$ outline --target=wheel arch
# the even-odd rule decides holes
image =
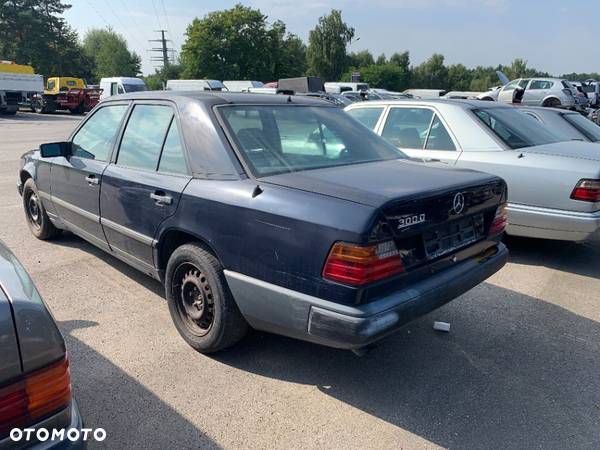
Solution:
[[[196,233],[194,233],[178,228],[171,228],[163,231],[157,240],[155,254],[156,262],[156,266],[160,273],[164,274],[169,259],[173,252],[179,247],[184,244],[194,242],[198,243],[213,255],[220,262],[222,262],[210,241],[210,240]]]
[[[548,103],[553,102],[557,102],[559,105],[563,103],[561,101],[557,96],[553,95],[549,95],[543,99],[542,104],[543,106],[547,106]]]

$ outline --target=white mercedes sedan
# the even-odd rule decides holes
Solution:
[[[439,100],[407,100],[362,102],[349,105],[345,110],[357,120],[392,143],[411,157],[441,163],[488,172],[504,178],[508,185],[508,202],[509,224],[507,233],[511,235],[560,240],[583,241],[600,229],[600,147],[596,144],[578,141],[567,141],[537,120],[513,107],[491,102],[443,99]]]

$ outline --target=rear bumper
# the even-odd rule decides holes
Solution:
[[[502,268],[508,260],[508,250],[500,242],[494,254],[481,259],[473,258],[459,263],[411,286],[364,305],[344,305],[300,293],[231,271],[224,271],[232,293],[243,315],[252,327],[337,348],[354,349],[370,344],[395,331],[407,323],[441,306],[474,287]]]
[[[24,438],[18,442],[11,441],[9,437],[0,442],[0,449],[9,449],[13,450],[22,449],[49,450],[83,450],[87,448],[87,443],[83,440],[81,432],[79,438],[73,441],[67,438],[56,440],[48,440],[41,442],[34,439],[26,443]],[[71,429],[77,429],[80,433],[84,426],[82,417],[74,398],[69,407],[62,411],[36,424],[23,428],[32,428],[37,429],[44,428],[51,433],[53,429],[65,429],[65,433]]]
[[[531,206],[514,204],[508,204],[508,212],[509,224],[506,232],[511,235],[518,236],[569,241],[584,241],[600,229],[600,211],[590,213],[549,209]]]

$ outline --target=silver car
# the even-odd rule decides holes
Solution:
[[[570,84],[567,80],[552,78],[521,78],[511,81],[499,90],[497,100],[503,103],[513,103],[513,95],[516,88],[520,88],[525,89],[520,103],[524,105],[579,109],[587,106],[587,98],[580,97],[576,88]]]
[[[345,108],[348,113],[412,157],[488,172],[503,177],[508,185],[508,205],[509,219],[508,234],[529,237],[576,241],[583,241],[600,228],[600,148],[594,143],[571,141],[566,142],[538,121],[515,108],[494,102],[459,100],[400,100],[357,103]]]

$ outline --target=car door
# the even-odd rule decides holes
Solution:
[[[187,167],[176,110],[169,103],[155,102],[139,102],[132,108],[120,140],[118,151],[104,173],[100,198],[101,222],[108,242],[112,251],[132,264],[143,270],[151,270],[154,264],[153,255],[154,238],[161,222],[175,213],[182,192],[191,178]]]
[[[429,161],[441,162],[454,165],[460,154],[459,146],[447,127],[439,113],[432,108],[417,106],[413,107],[391,106],[379,129],[380,135],[411,157],[419,158]]]
[[[115,141],[129,105],[124,102],[101,107],[78,128],[71,139],[72,149],[70,156],[53,158],[50,176],[50,189],[51,199],[56,213],[69,229],[80,236],[106,249],[106,241],[100,223],[100,209],[99,204],[102,175],[108,163]]]
[[[548,92],[549,82],[542,80],[537,80],[533,79],[535,80],[531,80],[525,91],[522,103],[526,105],[535,106],[541,105],[544,98]]]
[[[512,103],[514,89],[519,85],[520,79],[516,79],[507,84],[503,87],[501,89],[498,95],[498,101],[505,103]]]

